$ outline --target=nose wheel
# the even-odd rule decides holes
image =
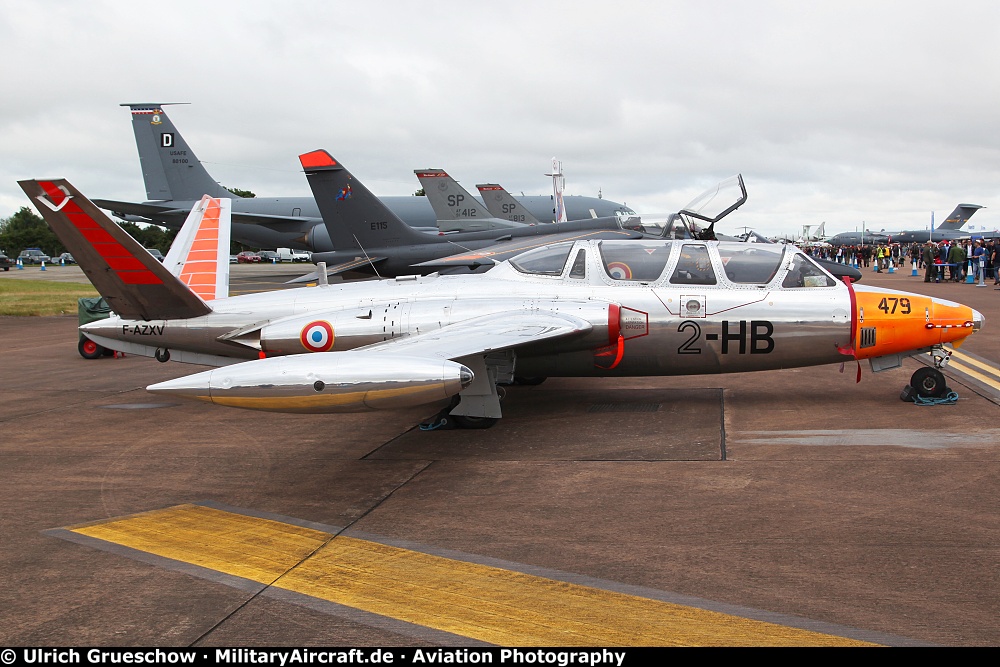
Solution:
[[[921,367],[911,375],[910,386],[916,391],[917,395],[927,398],[939,398],[949,391],[946,382],[944,374],[936,368],[930,367]]]

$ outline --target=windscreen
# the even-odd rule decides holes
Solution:
[[[792,258],[791,268],[782,282],[782,288],[806,288],[836,286],[836,281],[803,254],[797,254]]]
[[[779,268],[784,250],[784,246],[775,244],[748,244],[740,246],[720,244],[719,251],[726,275],[731,282],[743,284],[767,284],[773,279]]]
[[[572,247],[572,243],[561,243],[550,246],[546,246],[523,253],[509,260],[511,265],[517,270],[523,273],[541,275],[561,275]]]

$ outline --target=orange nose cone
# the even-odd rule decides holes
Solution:
[[[855,347],[858,358],[867,358],[902,353],[947,343],[959,346],[965,338],[981,328],[984,322],[982,314],[967,306],[950,301],[920,295],[886,291],[862,291],[857,292]]]
[[[933,299],[933,305],[931,319],[925,326],[930,330],[940,331],[941,343],[950,342],[956,347],[960,346],[969,335],[981,329],[984,323],[983,315],[970,307],[950,301],[939,299]]]

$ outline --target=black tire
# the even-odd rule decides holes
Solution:
[[[448,415],[460,428],[481,430],[490,428],[498,422],[498,418],[480,417],[453,415]]]
[[[527,377],[515,376],[514,380],[514,384],[528,386],[536,386],[541,384],[548,378],[544,376],[531,377]]]
[[[78,345],[78,352],[83,358],[89,360],[96,359],[104,355],[105,350],[106,349],[85,337],[81,336]]]
[[[168,349],[162,348],[157,348],[154,354],[156,360],[162,363],[169,361],[170,357],[170,353]]]
[[[911,377],[910,384],[916,391],[919,396],[924,397],[937,398],[943,396],[948,390],[945,377],[938,369],[930,367],[923,367],[914,372]]]

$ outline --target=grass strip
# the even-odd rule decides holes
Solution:
[[[97,290],[88,284],[54,282],[38,280],[1,280],[0,285],[0,316],[45,316],[65,314],[77,314],[77,298],[98,296]]]

